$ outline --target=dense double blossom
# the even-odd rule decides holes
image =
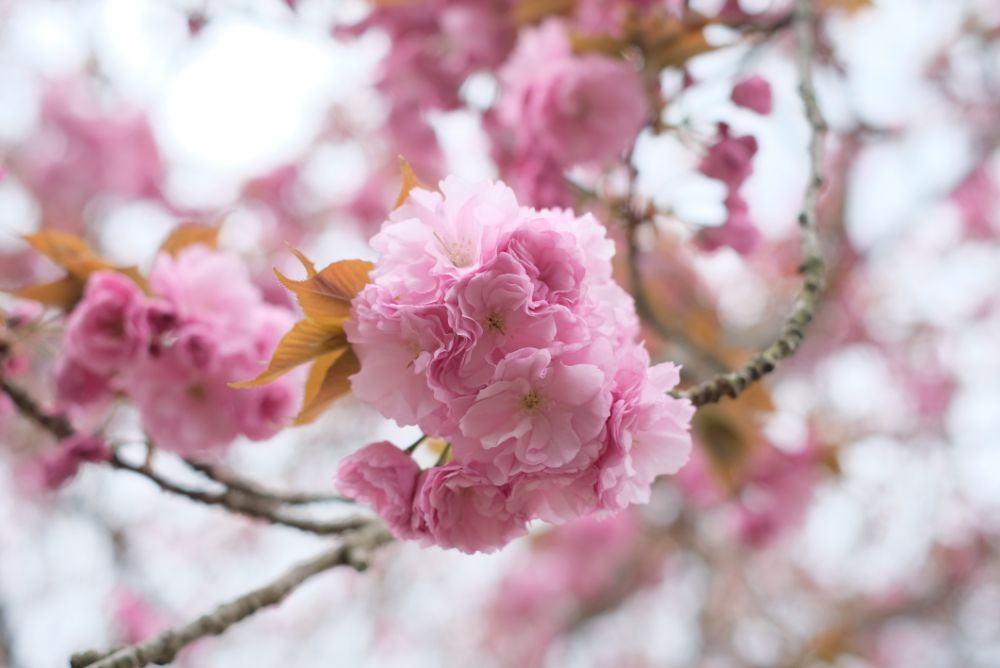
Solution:
[[[267,386],[240,391],[227,385],[257,373],[294,320],[290,311],[266,303],[239,258],[201,246],[191,246],[175,256],[162,252],[156,259],[149,280],[150,294],[146,294],[128,277],[113,271],[96,272],[88,281],[84,296],[68,318],[64,341],[64,354],[57,367],[57,395],[62,406],[77,414],[91,413],[115,393],[125,393],[139,409],[145,431],[157,446],[187,454],[199,454],[226,447],[237,435],[259,440],[273,435],[293,417],[302,392],[295,377],[285,377]]]
[[[631,298],[611,278],[612,243],[594,216],[520,207],[512,191],[501,182],[470,184],[449,176],[437,192],[417,188],[371,241],[380,255],[366,287],[354,300],[352,318],[344,327],[362,365],[352,380],[354,394],[400,424],[414,425],[450,443],[451,460],[421,473],[407,454],[384,443],[373,444],[345,459],[337,478],[342,492],[372,504],[397,536],[470,552],[496,549],[524,531],[527,520],[538,518],[558,522],[647,500],[653,478],[679,470],[689,456],[691,405],[666,394],[678,381],[678,369],[670,363],[651,366],[644,346],[636,341],[638,324]]]

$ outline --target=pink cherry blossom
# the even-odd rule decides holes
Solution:
[[[503,478],[513,474],[563,467],[579,460],[592,461],[600,447],[599,437],[606,421],[610,402],[609,380],[598,366],[586,364],[567,365],[552,356],[549,350],[526,348],[508,356],[498,365],[492,383],[479,393],[458,424],[464,438],[455,443],[456,452],[461,456],[470,439],[489,457],[491,478]]]
[[[50,489],[55,489],[61,486],[76,475],[81,464],[87,462],[99,462],[108,461],[112,455],[111,451],[102,439],[96,436],[78,434],[61,441],[55,450],[47,454],[43,461],[42,471],[45,486]]]
[[[752,171],[752,160],[757,151],[758,147],[756,139],[752,136],[735,137],[730,135],[729,125],[719,124],[719,140],[709,148],[698,169],[705,175],[723,182],[732,191],[738,190],[750,175]]]
[[[679,382],[679,369],[668,362],[650,367],[648,354],[642,346],[634,346],[629,355],[625,356],[615,381],[614,400],[608,425],[609,446],[600,465],[600,477],[597,486],[605,508],[623,508],[629,504],[649,502],[650,484],[657,476],[676,473],[687,462],[692,446],[691,439],[686,429],[695,412],[689,402],[675,399],[668,394]]]
[[[441,193],[417,189],[403,206],[395,210],[371,243],[384,259],[373,270],[372,279],[392,291],[401,303],[413,304],[430,303],[441,298],[446,290],[460,277],[495,255],[500,238],[518,222],[519,208],[514,194],[505,184],[498,183],[483,187],[466,183],[454,177],[450,177],[441,182]]]
[[[494,551],[526,531],[526,518],[510,511],[508,505],[508,493],[504,488],[493,485],[487,478],[472,469],[456,463],[432,468],[422,473],[414,501],[412,522],[416,534],[426,543],[448,548],[455,548],[466,553]]]
[[[397,304],[390,292],[378,285],[369,284],[353,302],[354,317],[345,324],[345,330],[361,363],[361,371],[352,377],[352,391],[358,398],[371,404],[386,416],[404,425],[419,424],[428,429],[435,423],[431,417],[445,409],[428,384],[426,370],[436,352],[448,339],[448,310],[442,305],[409,306]]]
[[[568,36],[561,22],[549,20],[538,28],[523,31],[516,49],[499,74],[504,91],[498,113],[502,123],[518,131],[521,147],[532,147],[561,165],[585,163],[603,163],[619,157],[634,141],[650,114],[641,82],[635,69],[625,61],[598,54],[574,55]]]
[[[68,356],[60,359],[55,372],[56,402],[62,408],[74,408],[102,406],[113,394],[111,380],[108,375],[98,373],[82,363],[76,356]]]
[[[727,220],[721,225],[713,227],[706,227],[699,232],[697,239],[701,247],[708,251],[712,251],[725,247],[731,248],[741,255],[749,255],[758,247],[762,240],[761,233],[750,219],[749,212],[749,206],[745,199],[737,193],[732,193],[725,199],[725,205],[727,209]]]
[[[612,279],[613,244],[597,219],[563,210],[521,208],[504,184],[471,184],[448,178],[439,194],[417,189],[391,217],[373,241],[380,254],[369,283],[355,299],[345,329],[362,365],[351,380],[354,393],[400,424],[417,424],[428,434],[450,441],[452,459],[446,476],[434,466],[421,477],[424,515],[418,513],[414,530],[427,542],[467,550],[498,548],[528,518],[558,522],[647,500],[655,476],[675,472],[687,457],[690,404],[665,395],[677,382],[677,369],[671,365],[650,368],[645,350],[634,343],[639,329],[632,299]],[[470,494],[477,499],[473,514],[444,504],[468,505]],[[425,517],[430,504],[443,521]],[[444,483],[448,493],[430,491]],[[490,511],[501,515],[487,522]]]
[[[737,83],[732,90],[731,99],[734,104],[765,115],[770,113],[773,107],[773,99],[771,87],[768,81],[759,75],[753,75]]]
[[[156,337],[147,354],[128,369],[122,380],[126,392],[138,407],[148,434],[158,446],[188,455],[223,447],[240,435],[256,440],[268,438],[288,423],[296,411],[301,395],[301,371],[262,387],[239,391],[228,386],[232,382],[251,378],[259,372],[284,333],[292,326],[294,319],[289,311],[266,303],[239,258],[199,246],[191,246],[174,257],[164,254],[157,257],[149,282],[157,298],[151,301],[147,320]]]
[[[158,254],[149,277],[150,287],[156,295],[170,305],[175,318],[182,324],[196,322],[216,332],[226,332],[229,338],[238,339],[235,334],[253,336],[254,318],[246,316],[257,311],[262,303],[260,291],[253,283],[246,267],[237,256],[215,251],[203,245],[193,245],[174,256],[164,253]]]
[[[410,456],[389,442],[384,441],[371,444],[343,459],[339,466],[336,478],[336,486],[341,493],[352,499],[370,504],[388,525],[393,534],[400,538],[412,538],[411,517],[419,467]]]
[[[99,271],[89,278],[82,301],[73,309],[67,322],[64,342],[68,354],[97,373],[107,373],[130,363],[149,341],[149,331],[146,319],[144,296],[136,284],[121,273],[110,271]]]

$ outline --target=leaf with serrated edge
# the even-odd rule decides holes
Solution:
[[[312,367],[306,385],[305,397],[302,409],[294,421],[294,425],[302,425],[313,421],[334,401],[351,390],[349,377],[360,371],[360,363],[352,348],[346,346],[343,351],[335,351],[319,359]]]
[[[267,368],[254,379],[234,383],[230,383],[230,387],[241,389],[259,386],[270,382],[298,366],[346,346],[346,337],[342,330],[332,332],[309,320],[303,320],[298,322],[280,341],[273,354]]]
[[[281,283],[295,294],[303,311],[308,318],[327,328],[339,327],[350,317],[351,301],[368,282],[368,274],[373,266],[370,262],[359,260],[343,260],[329,265],[320,272],[299,281],[288,278],[275,268],[275,273]]]

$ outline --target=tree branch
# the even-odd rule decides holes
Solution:
[[[368,568],[374,549],[392,540],[382,525],[374,520],[368,520],[358,530],[345,534],[340,545],[294,568],[271,583],[244,595],[187,624],[167,630],[144,642],[107,653],[88,651],[74,655],[70,661],[71,668],[139,668],[153,663],[166,664],[173,661],[179,651],[188,645],[204,637],[222,634],[229,628],[264,608],[278,604],[307,579],[338,566],[346,566],[362,571]]]
[[[689,398],[695,406],[718,402],[723,396],[736,397],[753,383],[774,370],[781,361],[791,356],[798,350],[805,336],[805,329],[812,319],[825,286],[825,265],[817,236],[818,200],[823,183],[823,143],[827,129],[819,108],[813,83],[812,66],[815,48],[813,36],[813,0],[796,0],[794,15],[795,38],[797,49],[796,61],[800,78],[799,93],[804,105],[810,129],[809,152],[809,179],[798,219],[803,257],[799,272],[803,277],[803,287],[798,296],[777,340],[752,358],[740,369],[722,374],[693,388],[676,392],[677,396]]]
[[[191,488],[175,482],[146,466],[128,462],[116,449],[108,463],[114,468],[140,475],[155,484],[162,490],[205,505],[221,507],[236,513],[319,535],[337,534],[364,526],[368,521],[360,517],[350,517],[328,521],[321,521],[295,517],[287,514],[271,499],[250,493],[245,489],[227,487],[221,492],[212,492]],[[0,390],[9,397],[21,414],[37,424],[57,439],[62,440],[74,435],[74,430],[64,416],[48,414],[23,390],[0,376]]]
[[[254,481],[247,480],[221,467],[209,463],[201,462],[186,457],[182,459],[188,466],[211,480],[228,488],[276,505],[288,505],[292,506],[334,502],[345,503],[353,503],[353,501],[339,495],[299,492],[280,492],[266,489]]]

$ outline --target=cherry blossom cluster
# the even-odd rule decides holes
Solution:
[[[702,173],[723,183],[727,189],[724,203],[728,216],[722,225],[704,229],[700,233],[698,238],[701,245],[709,251],[728,246],[742,255],[748,255],[757,248],[761,240],[760,232],[751,220],[749,206],[740,190],[753,171],[752,161],[758,150],[758,143],[754,135],[733,136],[727,123],[719,123],[717,141],[708,150],[699,167]],[[760,114],[768,114],[772,111],[773,102],[770,84],[760,76],[752,76],[734,85],[731,97],[734,104]]]
[[[238,258],[196,244],[174,255],[159,253],[149,278],[149,295],[127,276],[113,271],[100,271],[89,277],[83,298],[68,317],[56,382],[58,402],[78,418],[96,413],[117,393],[123,393],[137,406],[146,433],[155,445],[187,455],[223,448],[239,435],[254,439],[268,438],[286,424],[297,408],[300,390],[294,376],[253,390],[233,390],[227,384],[255,375],[294,320],[291,312],[265,302]]]
[[[468,184],[451,176],[441,183],[441,192],[416,189],[371,241],[380,256],[367,286],[355,299],[346,331],[362,366],[352,378],[353,393],[388,417],[448,441],[450,460],[422,472],[410,456],[387,442],[372,444],[344,460],[337,477],[341,492],[372,504],[397,536],[470,552],[495,549],[525,531],[526,522],[536,517],[558,524],[579,516],[647,501],[654,477],[675,472],[686,462],[691,445],[688,427],[693,411],[689,403],[667,395],[679,380],[677,367],[669,363],[652,366],[644,346],[636,341],[638,325],[632,300],[611,278],[614,247],[597,219],[565,210],[520,207],[512,191],[502,183]]]

